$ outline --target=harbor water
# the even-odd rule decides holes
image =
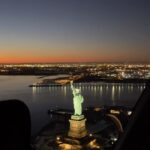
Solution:
[[[38,131],[39,133],[40,129],[48,123],[50,118],[49,117],[47,113],[48,109],[55,108],[73,109],[72,99],[73,99],[72,93],[69,85],[53,87],[29,87],[29,85],[38,81],[40,77],[36,76],[0,76],[0,101],[4,100],[13,99],[18,99],[22,101],[27,105],[29,109],[31,114],[32,128],[32,135],[35,135]],[[124,106],[134,106],[145,87],[145,84],[137,83],[106,83],[99,82],[95,83],[75,83],[74,86],[81,89],[81,92],[84,98],[84,102],[83,107],[85,108],[91,106],[95,107],[100,106],[117,106],[115,105]]]

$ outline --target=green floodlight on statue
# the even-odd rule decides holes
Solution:
[[[74,88],[73,83],[73,81],[70,82],[72,91],[74,97],[73,98],[74,112],[75,117],[77,115],[78,116],[82,115],[82,104],[84,100],[83,96],[81,94],[81,90],[77,88]]]
[[[70,128],[68,134],[69,137],[80,138],[82,138],[86,136],[87,135],[86,124],[86,119],[82,113],[82,104],[84,100],[83,96],[81,94],[81,90],[77,88],[74,88],[73,83],[73,81],[70,82],[70,83],[73,95],[73,101],[74,111],[74,115],[72,115],[70,121],[69,119],[70,124]]]

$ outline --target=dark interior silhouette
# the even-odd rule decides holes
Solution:
[[[145,90],[143,92],[139,99],[134,108],[133,113],[131,116],[131,118],[126,128],[124,133],[118,141],[114,150],[146,150],[150,149],[150,115],[149,117],[150,111],[150,84],[148,83]]]
[[[4,101],[1,101],[0,104],[0,149],[3,150],[28,150],[32,149],[30,147],[31,127],[30,114],[28,109],[26,105],[22,102],[18,100],[8,100]]]

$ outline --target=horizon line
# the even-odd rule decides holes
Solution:
[[[150,63],[150,61],[128,61],[124,62],[118,61],[104,61],[106,62],[97,61],[93,62],[95,61],[91,62],[93,61],[89,62],[91,61],[87,62],[79,62],[76,61],[72,62],[0,62],[0,64],[77,64],[92,63],[102,63],[100,64],[107,63],[114,63],[119,64],[117,63],[124,64],[130,64],[128,63],[133,64],[131,63],[135,64],[142,63],[142,64],[146,64]]]

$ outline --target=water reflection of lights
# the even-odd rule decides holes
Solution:
[[[101,84],[100,89],[100,95],[102,98],[103,92],[103,88]]]
[[[119,84],[118,89],[118,96],[120,100],[121,92],[121,86]]]
[[[130,84],[129,87],[129,92],[132,92],[133,90],[133,85]]]
[[[144,90],[144,86],[142,84],[140,87],[140,91],[143,91]]]
[[[95,84],[94,86],[94,96],[96,94],[97,90],[97,88]]]
[[[65,96],[67,95],[67,91],[66,86],[63,86],[64,97]]]
[[[106,92],[108,92],[108,83],[106,86]]]
[[[131,92],[129,83],[127,86],[127,90],[130,92]]]
[[[92,92],[94,90],[94,86],[92,84],[91,88]]]
[[[131,92],[133,92],[133,85],[131,85]]]
[[[36,87],[32,87],[32,93],[35,94],[36,94],[37,88]]]
[[[113,103],[115,99],[115,86],[113,84],[112,89],[112,94],[111,96]]]
[[[83,90],[87,89],[87,85],[84,85],[83,88]]]

